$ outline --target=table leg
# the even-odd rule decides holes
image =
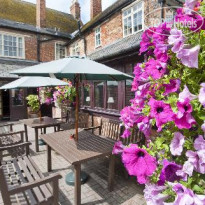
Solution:
[[[48,172],[52,171],[52,161],[51,152],[51,148],[47,143],[47,168]]]
[[[74,197],[75,197],[74,201],[75,199],[74,204],[76,205],[80,205],[81,203],[81,181],[80,177],[81,169],[81,165],[79,164],[75,165],[74,166],[75,182],[75,192]]]
[[[35,146],[36,152],[39,152],[38,137],[38,128],[35,128]]]
[[[114,181],[115,166],[115,155],[110,155],[109,170],[108,185],[108,187],[109,191],[113,191]]]
[[[25,139],[27,143],[28,141],[28,130],[27,125],[24,124],[25,135]]]
[[[46,134],[46,128],[47,127],[43,128],[44,134]]]

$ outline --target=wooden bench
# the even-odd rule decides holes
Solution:
[[[81,128],[88,128],[88,124],[89,114],[87,113],[80,112],[79,115],[79,122],[78,127]],[[69,122],[69,121],[61,125],[61,130],[67,130],[74,129],[75,127],[75,122]]]
[[[31,158],[28,154],[29,150],[29,145],[32,143],[26,142],[21,144],[10,146],[0,148],[0,152],[21,147],[26,149],[26,155],[21,156],[7,161],[2,161],[2,165],[0,168],[0,188],[4,204],[7,205],[17,204],[26,205],[30,204],[33,205],[46,205],[50,204],[57,205],[58,203],[58,195],[59,191],[58,180],[62,177],[58,173],[48,177],[45,177]]]
[[[138,145],[142,145],[144,142],[144,135],[137,129],[133,129],[130,137],[126,139],[121,138],[121,134],[122,135],[124,130],[124,126],[121,125],[120,121],[115,120],[106,118],[102,118],[98,119],[98,126],[90,127],[92,128],[88,128],[85,130],[92,130],[99,129],[99,133],[97,133],[101,136],[109,138],[115,141],[117,141],[121,140],[123,143],[123,144],[127,145],[131,143],[137,143]]]
[[[0,124],[0,132],[1,134],[11,132],[13,132],[13,128],[14,124],[12,123],[3,123],[5,124]]]

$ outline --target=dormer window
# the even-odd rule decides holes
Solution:
[[[123,31],[124,37],[128,36],[142,30],[143,28],[143,6],[144,8],[143,3],[142,1],[135,4],[128,8],[123,11]]]
[[[5,33],[0,33],[0,56],[3,57],[21,58],[25,58],[24,40],[24,37],[20,36],[13,35]]]
[[[101,46],[101,29],[99,26],[95,31],[95,47],[97,47]]]
[[[66,46],[64,44],[60,43],[56,43],[55,46],[55,51],[56,49],[55,55],[56,53],[55,58],[57,60],[58,60],[66,57],[67,53],[66,50]]]

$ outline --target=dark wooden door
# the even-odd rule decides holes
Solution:
[[[12,120],[16,120],[23,119],[27,118],[27,103],[25,97],[26,99],[27,93],[27,89],[12,89],[14,90],[10,90],[10,119]]]

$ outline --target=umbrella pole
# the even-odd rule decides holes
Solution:
[[[75,129],[76,131],[75,140],[78,141],[78,125],[79,121],[78,123],[79,119],[79,89],[78,91],[79,85],[79,74],[77,74],[76,77],[76,83],[75,81],[76,85],[76,103],[75,118],[76,118],[75,123]]]

